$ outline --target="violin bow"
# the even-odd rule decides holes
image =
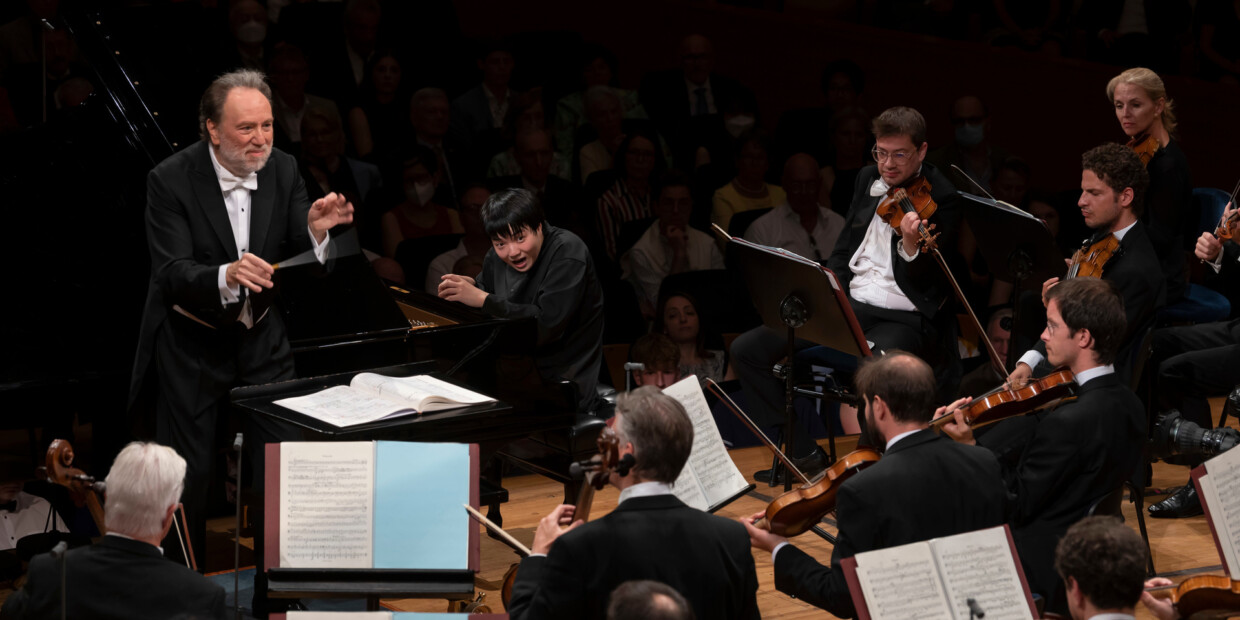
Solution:
[[[713,379],[707,378],[705,382],[708,389],[718,397],[748,428],[754,434],[767,446],[788,470],[792,472],[804,485],[811,482],[791,461],[758,427],[723,390]]]
[[[532,552],[530,549],[518,541],[508,533],[480,512],[468,504],[464,504],[465,508],[474,519],[485,526],[499,537],[501,541],[506,544],[523,557],[528,557]]]

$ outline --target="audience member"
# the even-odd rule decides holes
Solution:
[[[657,331],[645,335],[638,339],[629,350],[629,361],[643,365],[641,369],[636,369],[632,372],[633,384],[638,387],[649,385],[663,389],[675,383],[680,377],[678,370],[681,358],[679,347],[666,335]]]
[[[958,392],[960,396],[976,397],[987,393],[1004,382],[1007,377],[997,375],[991,363],[982,362],[974,369],[963,376]],[[1010,308],[1003,308],[994,312],[986,323],[987,336],[1000,358],[998,362],[1006,367],[1011,338],[1011,325],[1013,313]],[[984,358],[989,357],[984,345],[980,340],[974,344],[973,353]]]
[[[1196,14],[1200,27],[1198,43],[1199,51],[1204,60],[1201,64],[1202,77],[1237,85],[1240,74],[1240,6],[1231,0],[1201,0],[1197,5]]]
[[[107,533],[98,543],[68,551],[62,561],[49,554],[37,556],[31,561],[27,583],[5,601],[0,616],[14,620],[53,618],[57,617],[115,619],[191,616],[224,619],[225,590],[184,566],[166,560],[159,545],[172,526],[184,485],[186,461],[170,448],[152,443],[134,442],[125,447],[116,458],[106,480],[105,516]],[[61,609],[62,588],[71,594],[65,597],[67,608]]]
[[[273,93],[273,110],[275,121],[274,146],[295,156],[299,156],[301,149],[301,119],[308,109],[317,108],[334,117],[334,123],[339,127],[340,117],[336,104],[329,99],[306,93],[309,71],[306,59],[301,49],[283,43],[275,49],[271,57],[269,79]]]
[[[999,47],[1014,46],[1026,51],[1043,53],[1056,56],[1061,54],[1063,34],[1060,29],[1064,20],[1064,12],[1059,1],[1043,3],[1039,2],[1025,2],[1010,0],[995,0],[993,4],[994,20],[993,28],[987,33],[986,37],[992,45]]]
[[[688,226],[688,219],[693,207],[688,178],[678,171],[669,171],[661,180],[655,211],[658,218],[621,259],[622,277],[634,285],[643,314],[648,320],[653,318],[660,286],[665,276],[688,271],[725,268],[722,253],[709,235]]]
[[[646,113],[640,102],[637,91],[626,90],[618,88],[618,61],[613,53],[602,45],[586,44],[580,53],[580,81],[577,90],[564,96],[556,103],[554,125],[556,134],[557,152],[567,155],[572,155],[577,130],[588,122],[585,103],[585,91],[597,86],[611,87],[621,102],[624,118],[647,118]]]
[[[658,150],[654,138],[647,133],[635,133],[623,139],[617,151],[614,182],[597,199],[597,232],[603,244],[607,257],[613,261],[617,259],[617,237],[624,223],[652,216],[651,203],[652,184],[663,174],[665,165],[661,154]]]
[[[847,107],[835,112],[832,116],[828,131],[832,147],[830,156],[833,163],[825,163],[821,170],[822,186],[819,193],[819,203],[837,212],[846,210],[850,203],[857,176],[871,160],[872,138],[868,128],[871,117],[859,108]],[[824,163],[824,159],[817,162]]]
[[[405,240],[434,235],[457,234],[463,232],[457,212],[441,205],[435,198],[442,176],[435,154],[423,146],[415,144],[403,162],[403,177],[404,199],[392,209],[384,213],[380,221],[384,256],[394,259],[398,246]]]
[[[472,255],[467,255],[458,259],[453,265],[450,273],[464,277],[476,280],[481,273],[485,266],[485,258]]]
[[[782,180],[787,200],[755,220],[744,234],[746,240],[762,245],[781,248],[818,262],[824,262],[829,255],[844,225],[844,218],[818,202],[821,185],[820,170],[817,162],[808,154],[800,153],[791,157],[785,165]]]
[[[334,192],[344,195],[355,207],[354,223],[359,232],[362,247],[375,251],[381,250],[380,233],[380,203],[383,187],[382,176],[378,166],[345,156],[345,136],[338,117],[326,108],[307,107],[302,115],[300,132],[302,140],[301,171],[309,199],[313,201]]]
[[[735,379],[734,372],[727,362],[725,350],[706,349],[707,330],[700,318],[696,302],[692,296],[686,293],[678,292],[667,296],[660,305],[655,318],[653,332],[665,334],[678,349],[677,379],[682,379],[694,374],[702,381],[709,378],[717,382]]]
[[[452,123],[450,129],[455,143],[461,145],[467,152],[475,147],[474,138],[484,132],[503,129],[515,94],[509,86],[514,68],[514,58],[511,50],[503,44],[491,43],[481,47],[476,64],[483,74],[481,83],[454,100],[451,105]]]
[[[737,176],[727,184],[715,191],[713,198],[712,213],[712,222],[727,230],[733,214],[748,210],[773,207],[787,201],[783,188],[768,184],[764,181],[769,165],[769,142],[765,134],[759,131],[753,131],[742,136],[736,143],[735,161]]]
[[[521,174],[515,154],[515,136],[528,131],[546,129],[546,119],[542,96],[543,92],[540,86],[514,96],[508,111],[508,118],[503,127],[503,138],[510,146],[492,156],[485,175],[488,179]],[[553,154],[550,174],[566,180],[571,180],[572,173],[570,161],[558,150]]]
[[[241,0],[232,4],[228,11],[228,26],[230,39],[224,41],[220,54],[219,71],[227,71],[244,68],[263,71],[267,69],[267,59],[272,48],[268,40],[268,13],[257,0]]]
[[[1145,569],[1148,557],[1144,540],[1119,519],[1111,516],[1089,516],[1073,525],[1059,542],[1055,551],[1055,570],[1064,582],[1067,593],[1069,614],[1073,620],[1135,618],[1135,608],[1138,600],[1143,600]]]
[[[956,99],[951,108],[951,121],[954,128],[954,138],[952,143],[936,149],[927,156],[927,160],[945,173],[956,187],[971,193],[980,193],[975,183],[980,184],[989,192],[996,171],[1008,155],[1006,151],[991,144],[989,112],[983,101],[976,96],[968,95]],[[952,165],[962,168],[967,177],[962,176]]]
[[[410,98],[401,61],[390,51],[376,52],[370,63],[365,77],[359,88],[356,104],[349,112],[348,121],[353,144],[353,151],[357,156],[382,167],[396,160],[403,145],[413,133],[410,110]]]
[[[609,598],[606,620],[694,620],[695,616],[687,601],[680,593],[663,583],[650,580],[633,580],[622,583],[614,590]]]
[[[788,110],[780,116],[773,141],[774,163],[781,166],[787,158],[796,153],[808,153],[825,166],[836,163],[836,158],[833,137],[836,132],[833,128],[839,121],[838,115],[844,110],[857,108],[859,100],[864,88],[865,77],[860,67],[850,59],[838,59],[828,63],[821,73],[819,84],[825,105],[819,107]],[[862,115],[860,127],[863,142],[869,139],[865,127],[870,117]],[[862,151],[861,160],[855,162],[857,170],[865,165],[868,153]]]
[[[42,33],[42,43],[46,56],[45,60],[15,65],[7,70],[3,85],[7,86],[14,114],[21,123],[27,126],[34,126],[43,122],[45,106],[49,120],[55,114],[51,109],[57,90],[62,86],[78,78],[93,75],[93,71],[83,62],[75,40],[64,27]]]
[[[618,94],[611,87],[601,86],[594,86],[585,91],[584,102],[587,116],[597,136],[595,140],[581,146],[577,152],[577,165],[580,172],[580,180],[585,181],[596,171],[612,169],[614,154],[625,137],[622,125],[624,111],[622,102]]]
[[[514,154],[520,171],[519,175],[494,178],[488,183],[492,190],[515,188],[525,188],[537,197],[549,222],[555,225],[569,229],[579,236],[584,236],[584,219],[577,188],[570,182],[551,174],[554,153],[549,132],[544,129],[535,129],[522,132],[515,137]]]
[[[333,99],[341,109],[350,109],[356,105],[359,86],[365,77],[368,64],[372,61],[377,49],[379,24],[382,16],[382,6],[379,0],[349,0],[345,6],[342,20],[343,40],[336,44],[329,44],[315,56],[312,76],[312,90]]]
[[[0,27],[0,81],[5,80],[8,69],[16,65],[35,64],[40,61],[40,34],[45,31],[41,24],[41,20],[55,20],[60,0],[24,0],[25,12]]]
[[[410,104],[410,118],[415,134],[417,144],[427,147],[435,154],[438,161],[438,167],[442,172],[442,179],[435,197],[440,204],[457,204],[457,184],[466,181],[457,177],[464,169],[462,162],[465,154],[459,152],[458,147],[447,138],[450,125],[450,108],[446,93],[442,89],[428,87],[419,90],[412,96]]]
[[[457,263],[466,257],[484,258],[491,247],[491,240],[481,219],[481,207],[492,194],[483,185],[472,185],[463,192],[459,210],[459,218],[463,229],[464,235],[456,247],[432,259],[427,270],[425,288],[428,293],[436,294],[443,275],[450,273],[462,275],[456,268]]]

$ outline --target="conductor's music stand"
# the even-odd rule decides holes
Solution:
[[[755,308],[766,326],[773,330],[785,330],[787,341],[787,363],[785,367],[785,413],[784,448],[786,454],[793,444],[795,413],[793,403],[795,392],[794,360],[798,338],[811,341],[859,358],[871,356],[871,350],[835,274],[815,262],[784,250],[757,245],[739,238],[729,238],[727,249],[731,263],[737,265],[752,296]],[[792,472],[784,472],[785,490],[791,490]]]
[[[1019,296],[1022,290],[1040,291],[1042,283],[1047,279],[1063,276],[1066,271],[1064,257],[1051,233],[1042,220],[1009,204],[960,191],[960,195],[967,199],[966,219],[976,239],[977,245],[989,268],[996,278],[1013,282],[1013,312],[1011,334],[1020,334],[1020,311]],[[1006,366],[1009,373],[1014,369],[1016,358],[1009,354]]]

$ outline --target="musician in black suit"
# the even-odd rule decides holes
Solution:
[[[1039,414],[1006,420],[975,441],[959,412],[955,422],[944,425],[944,431],[962,443],[982,445],[996,453],[1017,503],[1011,519],[1015,541],[1032,590],[1048,598],[1047,610],[1066,613],[1065,590],[1053,566],[1055,545],[1072,524],[1084,517],[1095,501],[1120,488],[1139,463],[1146,435],[1144,406],[1117,374],[1113,365],[1125,330],[1124,306],[1119,293],[1110,281],[1096,278],[1072,278],[1047,290],[1047,323],[1041,337],[1051,365],[1069,368],[1078,384],[1076,400]],[[1155,263],[1150,272],[1161,283],[1161,274]]]
[[[933,372],[923,360],[899,350],[867,361],[855,376],[856,387],[866,400],[866,431],[875,435],[875,445],[886,445],[882,459],[845,481],[837,492],[836,517],[839,530],[829,569],[781,537],[749,523],[766,515],[761,512],[744,521],[754,547],[772,552],[776,588],[844,618],[857,616],[839,563],[859,553],[997,526],[1005,523],[1009,499],[996,458],[986,450],[955,443],[927,426],[935,409],[936,388]]]
[[[140,393],[148,370],[156,372],[155,421],[157,439],[185,456],[187,463],[185,505],[196,557],[202,557],[207,493],[215,447],[216,423],[229,389],[239,384],[259,384],[294,378],[293,362],[279,310],[272,307],[273,262],[313,249],[317,258],[324,261],[328,229],[351,222],[353,206],[335,192],[310,204],[295,158],[272,148],[273,119],[270,90],[259,72],[243,70],[219,76],[203,95],[200,107],[200,141],[166,159],[149,173],[146,227],[152,270],[136,362],[131,383],[131,405]],[[247,458],[260,489],[264,442],[276,441],[292,432],[269,419],[250,417],[245,420]]]
[[[619,440],[620,459],[633,458],[634,466],[611,473],[610,482],[621,490],[618,507],[607,516],[589,523],[574,521],[575,507],[561,504],[538,524],[531,555],[520,563],[508,612],[513,620],[529,618],[604,619],[608,597],[617,586],[629,580],[648,579],[665,583],[686,598],[698,619],[760,618],[756,601],[757,575],[745,532],[738,523],[687,506],[672,494],[671,486],[687,461],[693,441],[694,427],[680,404],[651,385],[620,396],[614,427]]]
[[[898,232],[878,215],[877,208],[890,189],[904,187],[923,179],[929,182],[937,209],[926,224],[934,223],[940,248],[954,248],[961,209],[953,185],[937,169],[923,161],[928,150],[924,117],[913,108],[892,107],[873,120],[872,130],[877,140],[873,153],[877,164],[860,170],[845,224],[826,265],[837,275],[863,331],[876,350],[902,350],[912,352],[935,366],[942,403],[950,399],[961,376],[956,348],[950,284],[934,258],[918,249],[918,227],[924,222],[913,212],[904,215]],[[740,336],[733,344],[736,372],[751,400],[755,417],[761,425],[778,425],[783,418],[784,384],[771,375],[772,364],[786,354],[785,335],[761,326]],[[814,456],[815,446],[800,432],[791,455],[803,459]],[[813,345],[807,341],[800,341],[799,349]]]
[[[1133,348],[1153,324],[1156,309],[1164,304],[1165,284],[1158,258],[1144,224],[1139,222],[1148,175],[1143,164],[1131,149],[1114,143],[1108,143],[1087,151],[1082,157],[1082,193],[1078,203],[1087,226],[1096,231],[1086,244],[1091,244],[1112,235],[1119,239],[1118,249],[1103,266],[1102,278],[1114,284],[1122,297],[1127,327],[1114,361],[1117,375],[1122,383],[1128,383],[1132,373],[1140,371],[1131,367]],[[1023,355],[1008,379],[1011,385],[1024,385],[1034,374],[1034,368],[1046,361],[1045,344],[1039,343]],[[1043,299],[1048,290],[1059,282],[1060,278],[1051,278],[1043,284]]]
[[[134,618],[169,618],[186,615],[198,618],[224,618],[224,589],[198,574],[165,558],[158,545],[173,523],[173,513],[177,509],[186,470],[186,462],[169,447],[135,441],[118,454],[108,475],[105,507],[107,535],[94,545],[72,549],[63,559],[44,554],[31,559],[26,585],[5,600],[0,616],[8,620],[60,619],[62,570],[64,575],[65,617],[126,620]]]

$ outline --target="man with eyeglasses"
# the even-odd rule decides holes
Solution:
[[[689,219],[693,206],[692,196],[688,177],[673,169],[665,174],[659,184],[654,210],[657,219],[621,259],[623,278],[634,286],[643,315],[648,319],[653,317],[660,287],[664,278],[670,275],[690,271],[725,268],[723,255],[710,236],[689,226]]]
[[[1077,383],[1076,399],[1050,410],[1003,421],[977,439],[957,409],[954,422],[945,423],[943,431],[958,442],[986,447],[996,454],[1016,503],[1010,519],[1016,546],[1032,591],[1047,598],[1046,611],[1068,613],[1064,583],[1054,569],[1054,549],[1069,527],[1084,516],[1097,501],[1120,487],[1139,464],[1147,430],[1143,405],[1116,372],[1115,365],[1126,328],[1125,308],[1117,287],[1103,278],[1072,278],[1047,290],[1047,322],[1041,337],[1050,364],[1071,370]],[[1155,264],[1152,271],[1161,283],[1161,273]]]

